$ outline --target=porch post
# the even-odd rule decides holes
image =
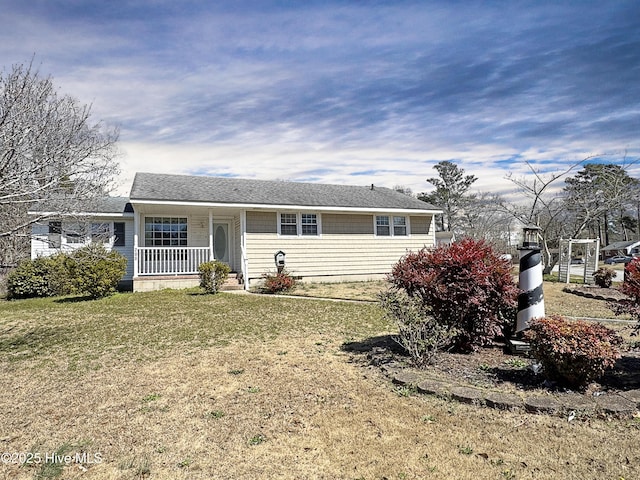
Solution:
[[[214,235],[213,218],[213,214],[212,210],[209,210],[209,240],[208,244],[209,248],[209,261],[213,261],[214,259]]]
[[[240,214],[240,233],[241,263],[241,268],[242,276],[244,283],[244,289],[248,291],[250,287],[250,283],[248,275],[248,260],[246,254],[246,233],[247,227],[246,210],[242,210]]]
[[[140,215],[139,212],[134,206],[134,220],[133,243],[133,252],[134,256],[133,277],[135,278],[139,276],[139,249],[138,251],[139,243]]]

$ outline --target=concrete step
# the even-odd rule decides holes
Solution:
[[[222,291],[239,290],[243,290],[244,286],[241,275],[235,272],[231,272],[227,278],[225,282],[220,289]]]

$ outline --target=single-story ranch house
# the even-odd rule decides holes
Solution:
[[[34,225],[31,258],[77,247],[91,241],[103,241],[108,248],[121,252],[128,260],[126,279],[135,292],[171,287],[179,288],[198,284],[197,269],[200,263],[214,259],[227,263],[245,289],[260,281],[264,273],[276,271],[275,255],[279,252],[284,253],[285,268],[290,274],[303,280],[326,281],[365,280],[382,278],[405,253],[436,245],[434,215],[441,212],[433,206],[388,188],[255,180],[201,176],[136,173],[129,198],[108,197],[82,212],[64,218],[47,215],[47,220]]]

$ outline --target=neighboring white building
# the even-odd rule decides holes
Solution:
[[[92,200],[90,208],[86,211],[60,216],[56,212],[36,211],[30,213],[47,217],[46,221],[37,223],[32,226],[31,247],[31,258],[50,255],[60,252],[68,252],[94,241],[103,243],[108,250],[114,250],[119,252],[127,258],[127,270],[124,284],[128,282],[130,286],[134,271],[134,250],[133,239],[134,211],[127,197],[105,197]]]
[[[372,186],[368,187],[213,177],[138,173],[135,177],[129,199],[106,198],[100,210],[76,215],[70,220],[52,218],[48,223],[33,226],[32,257],[70,248],[98,238],[110,247],[122,252],[128,259],[127,280],[131,282],[135,291],[198,285],[197,268],[200,263],[213,259],[227,263],[247,289],[269,271],[275,271],[275,253],[284,252],[287,271],[303,280],[326,281],[365,280],[381,278],[390,272],[392,266],[407,252],[436,245],[434,215],[441,212],[431,205],[391,189]]]

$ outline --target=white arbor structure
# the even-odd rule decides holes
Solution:
[[[593,273],[598,269],[599,249],[600,245],[599,239],[561,239],[559,249],[559,281],[563,283],[570,283],[571,267],[571,263],[573,258],[577,253],[581,253],[583,262],[579,264],[582,269],[583,280],[585,284],[594,284]]]

